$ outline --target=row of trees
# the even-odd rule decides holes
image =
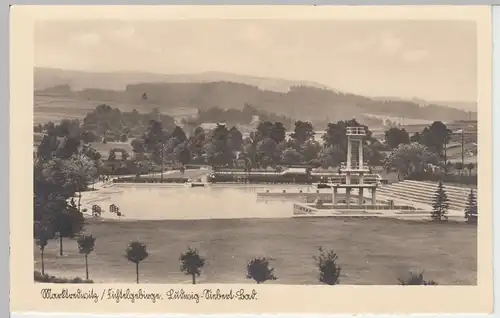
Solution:
[[[442,160],[446,161],[446,147],[451,137],[451,131],[441,122],[436,122],[411,136],[404,129],[392,128],[385,132],[385,143],[377,140],[367,126],[361,124],[355,119],[333,123],[329,123],[320,143],[316,140],[314,128],[310,122],[296,121],[291,136],[287,137],[286,129],[282,122],[261,122],[253,133],[244,139],[241,132],[235,127],[229,129],[223,125],[219,125],[212,130],[207,132],[200,127],[195,128],[189,138],[181,127],[175,127],[171,133],[165,130],[160,123],[153,121],[143,136],[131,142],[135,155],[144,158],[145,154],[150,154],[153,161],[159,163],[164,160],[186,163],[202,163],[217,166],[234,166],[238,160],[244,164],[246,169],[263,168],[271,166],[309,163],[316,166],[333,167],[338,166],[346,157],[347,147],[346,128],[352,126],[360,126],[365,128],[367,135],[364,141],[364,158],[372,165],[384,164],[388,169],[394,168],[406,175],[412,172],[424,169],[430,164],[439,165]]]
[[[39,157],[50,157],[53,153],[54,147],[58,148],[59,139],[64,138],[64,146],[60,150],[71,154],[79,145],[88,143],[92,134],[105,134],[109,131],[124,130],[136,125],[142,127],[133,134],[138,137],[131,141],[134,154],[130,159],[139,170],[141,166],[176,162],[184,165],[189,163],[231,167],[244,167],[248,169],[263,168],[271,166],[309,163],[316,166],[333,167],[338,166],[341,161],[345,160],[347,148],[346,139],[346,126],[363,126],[367,132],[367,136],[364,140],[364,158],[372,165],[384,164],[387,169],[395,169],[405,176],[413,172],[424,169],[430,164],[439,165],[442,160],[446,163],[446,144],[451,140],[451,132],[443,123],[438,121],[411,136],[404,129],[393,127],[385,132],[385,143],[377,140],[366,125],[362,125],[355,119],[328,124],[321,144],[316,140],[314,128],[310,122],[300,121],[295,122],[292,135],[287,137],[287,127],[281,122],[263,121],[246,139],[236,127],[229,128],[222,124],[209,131],[197,126],[188,134],[169,117],[161,114],[156,110],[150,114],[144,115],[137,112],[123,113],[106,105],[99,105],[95,110],[87,114],[82,125],[78,121],[64,120],[58,125],[50,123],[44,127],[46,133],[39,148]],[[203,114],[218,111],[210,109],[199,113]],[[246,111],[248,116],[252,113],[251,109]],[[109,159],[115,160],[112,153]]]
[[[85,116],[82,122],[76,119],[63,119],[57,125],[51,122],[44,124],[38,124],[34,126],[34,132],[39,133],[45,133],[62,137],[70,136],[77,137],[86,143],[93,142],[107,142],[120,141],[125,142],[129,139],[141,135],[147,128],[151,120],[156,120],[162,123],[165,128],[171,130],[175,127],[175,121],[173,117],[163,114],[156,108],[152,109],[150,113],[140,113],[135,109],[129,112],[122,112],[117,108],[113,108],[104,104],[100,104]]]
[[[35,234],[42,232],[49,238],[60,238],[60,255],[63,255],[63,238],[74,238],[84,229],[84,219],[81,208],[81,200],[82,192],[89,190],[89,186],[100,176],[103,163],[101,156],[96,150],[82,140],[82,135],[78,130],[80,126],[74,121],[63,121],[58,125],[50,125],[38,148],[37,156],[34,161],[34,230]]]
[[[338,255],[332,250],[326,251],[320,246],[318,255],[313,257],[319,272],[318,277],[319,282],[329,285],[335,285],[340,284],[341,268],[338,264]],[[246,278],[254,280],[258,285],[267,281],[279,279],[275,274],[275,270],[270,263],[272,259],[264,257],[259,257],[249,260],[246,266]],[[199,277],[206,262],[205,258],[199,254],[197,250],[189,247],[187,251],[181,254],[179,259],[180,263],[180,271],[186,275],[190,276],[192,280],[192,284],[196,284],[196,277]],[[140,263],[146,259],[149,255],[146,244],[139,241],[132,241],[125,250],[124,256],[127,260],[135,265],[136,277],[136,283],[139,283],[140,271]],[[84,233],[78,236],[77,241],[79,253],[84,255],[85,265],[85,275],[87,282],[89,279],[88,255],[94,251],[96,238],[89,234]],[[417,274],[410,273],[410,277],[398,279],[401,285],[437,285],[432,281],[425,281],[423,278],[423,273]],[[36,243],[41,252],[42,276],[45,275],[44,260],[44,251],[48,243],[49,237],[45,232],[39,232],[36,238]]]
[[[241,110],[237,109],[223,109],[218,107],[214,107],[206,109],[198,109],[197,116],[187,119],[182,119],[181,122],[183,125],[198,126],[202,123],[208,123],[223,122],[231,126],[242,125],[250,125],[256,117],[261,121],[282,122],[286,129],[292,129],[291,125],[292,119],[286,116],[281,116],[271,112],[267,112],[257,109],[249,104],[245,104]]]
[[[367,126],[362,125],[354,119],[329,124],[322,144],[315,140],[315,132],[311,123],[303,121],[296,121],[291,136],[287,137],[287,131],[282,122],[261,122],[255,131],[245,138],[241,132],[235,127],[229,129],[224,125],[218,125],[212,130],[207,132],[200,127],[195,128],[189,138],[180,126],[175,127],[172,132],[167,132],[159,122],[152,121],[143,136],[132,141],[133,150],[136,158],[141,159],[148,157],[158,165],[164,160],[171,162],[206,164],[216,166],[235,167],[239,161],[248,169],[280,165],[305,164],[335,166],[345,159],[347,149],[346,138],[346,126],[364,126],[368,133],[367,138],[363,141],[365,145],[365,158],[371,163],[375,165],[380,163],[383,157],[381,152],[387,148],[372,136]]]
[[[476,167],[474,163],[463,164],[460,162],[455,163],[454,165],[448,162],[444,165],[438,153],[431,152],[426,146],[416,142],[412,142],[407,144],[403,143],[400,144],[390,152],[386,156],[382,163],[386,170],[390,171],[394,170],[398,172],[398,178],[404,178],[413,174],[425,172],[433,174],[444,170],[445,175],[453,169],[459,170],[461,176],[462,175],[461,171],[465,169],[469,170],[469,176],[471,176],[472,172]]]
[[[411,136],[404,128],[392,127],[384,133],[386,143],[392,150],[402,144],[409,144],[412,142],[416,142],[426,147],[431,152],[444,157],[445,153],[445,145],[451,141],[452,132],[445,124],[440,121],[435,121],[429,126],[424,128],[421,132],[417,132]]]
[[[274,165],[278,163],[291,164],[305,162],[323,164],[329,166],[338,165],[345,157],[346,147],[346,126],[363,126],[355,120],[343,121],[329,124],[321,146],[314,138],[314,129],[309,122],[297,121],[292,135],[287,140],[285,127],[279,122],[264,122],[259,124],[256,131],[246,138],[234,127],[230,129],[220,125],[208,133],[198,126],[189,138],[180,127],[175,126],[170,133],[160,121],[150,120],[149,125],[142,136],[133,141],[134,158],[124,160],[136,162],[138,168],[143,163],[151,162],[160,163],[170,159],[185,164],[192,162],[209,163],[215,166],[233,166],[236,158],[241,159],[246,169]],[[36,226],[44,227],[61,238],[75,236],[83,227],[83,217],[80,204],[81,192],[86,190],[103,171],[104,162],[99,153],[83,140],[74,121],[64,121],[47,130],[38,148],[37,158],[34,163],[34,218]],[[409,144],[401,143],[393,149],[384,161],[386,168],[395,168],[407,174],[411,172],[424,169],[430,164],[437,162],[438,155],[422,144],[414,142]],[[379,160],[385,146],[372,137],[368,127],[364,126],[367,132],[365,143],[365,157],[373,163]],[[110,110],[103,106],[95,111],[107,114]],[[442,131],[432,126],[442,127],[434,124],[426,131]],[[425,131],[424,136],[431,133]]]

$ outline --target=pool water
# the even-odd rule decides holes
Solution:
[[[289,201],[274,201],[267,202],[257,201],[256,189],[268,189],[272,190],[285,189],[295,189],[302,188],[297,186],[269,185],[265,187],[259,186],[217,186],[193,188],[182,186],[145,185],[129,184],[116,184],[111,187],[90,193],[84,200],[84,205],[90,212],[92,204],[98,204],[104,211],[102,218],[118,218],[113,214],[109,212],[109,205],[115,204],[123,215],[121,218],[134,220],[141,219],[145,220],[178,219],[216,219],[239,218],[276,218],[291,217],[293,212],[293,203]]]

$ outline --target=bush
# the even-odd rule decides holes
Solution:
[[[74,284],[90,283],[94,283],[94,281],[92,280],[86,280],[79,277],[71,278],[62,278],[53,276],[46,274],[42,274],[38,271],[34,271],[34,278],[35,282],[45,283]]]
[[[247,278],[252,279],[258,284],[265,282],[269,280],[278,280],[274,273],[274,268],[270,267],[270,259],[264,257],[262,258],[255,258],[249,261],[247,265]]]
[[[429,281],[424,280],[423,276],[423,272],[416,274],[412,272],[411,271],[407,277],[398,278],[399,284],[402,285],[438,285],[436,282],[431,280]]]
[[[339,284],[339,280],[341,272],[341,268],[337,264],[338,257],[336,253],[332,250],[325,252],[321,246],[319,249],[319,255],[314,257],[317,266],[319,271],[319,281],[328,285],[334,285]]]

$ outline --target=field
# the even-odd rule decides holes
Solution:
[[[35,95],[34,100],[34,124],[50,122],[57,122],[63,119],[83,119],[87,113],[93,110],[100,104],[105,104],[118,109],[123,112],[129,112],[136,108],[140,112],[148,112],[156,108],[178,120],[196,114],[197,109],[181,108],[172,108],[164,109],[164,105],[133,103],[122,102],[110,100],[87,100],[70,97],[55,96],[47,95]]]
[[[477,260],[477,232],[475,227],[456,223],[439,224],[386,219],[336,219],[332,218],[300,219],[263,219],[124,221],[89,221],[85,229],[97,237],[95,250],[89,257],[90,278],[98,282],[135,282],[135,267],[123,257],[125,249],[130,240],[139,240],[147,244],[149,256],[140,266],[141,283],[189,283],[190,279],[179,271],[179,256],[189,246],[196,247],[208,261],[199,279],[199,283],[252,283],[245,278],[247,260],[260,256],[272,257],[278,281],[269,283],[288,284],[317,284],[317,271],[313,258],[319,246],[334,248],[339,257],[339,263],[342,268],[341,284],[397,284],[397,278],[411,270],[425,270],[425,278],[434,280],[441,284],[467,285],[476,284]],[[83,255],[79,255],[75,241],[64,240],[64,256],[58,257],[58,241],[49,241],[45,254],[45,271],[52,275],[67,277],[84,276],[85,271]],[[35,269],[41,269],[39,250],[35,250]]]

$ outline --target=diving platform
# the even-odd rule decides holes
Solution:
[[[347,162],[342,162],[340,165],[340,172],[344,172],[348,173],[353,172],[360,172],[369,173],[371,170],[368,164],[369,163],[362,163],[352,162],[350,166]]]
[[[346,127],[347,146],[346,153],[346,161],[341,163],[338,174],[329,176],[325,182],[321,184],[322,188],[331,188],[332,205],[338,209],[340,206],[346,209],[350,209],[361,206],[377,206],[377,189],[381,182],[381,177],[377,174],[373,174],[368,163],[364,161],[364,151],[363,147],[367,134],[365,127],[359,126],[355,127]],[[365,198],[365,193],[370,195]],[[371,202],[367,205],[370,200],[371,196]]]
[[[400,218],[402,215],[406,218],[415,217],[420,218],[424,211],[416,209],[414,205],[404,204],[395,205],[391,197],[384,196],[377,201],[377,188],[382,185],[382,178],[377,174],[373,173],[369,162],[364,162],[364,145],[366,141],[367,133],[365,127],[357,127],[346,127],[346,160],[340,164],[337,173],[329,173],[321,178],[321,183],[313,183],[317,187],[311,191],[308,189],[304,191],[300,189],[289,191],[259,193],[260,197],[265,200],[276,197],[294,199],[293,213],[294,217],[357,216],[363,217],[384,216]]]
[[[354,127],[347,127],[346,130],[346,134],[348,137],[364,137],[367,135],[364,127],[360,126],[356,126]]]

